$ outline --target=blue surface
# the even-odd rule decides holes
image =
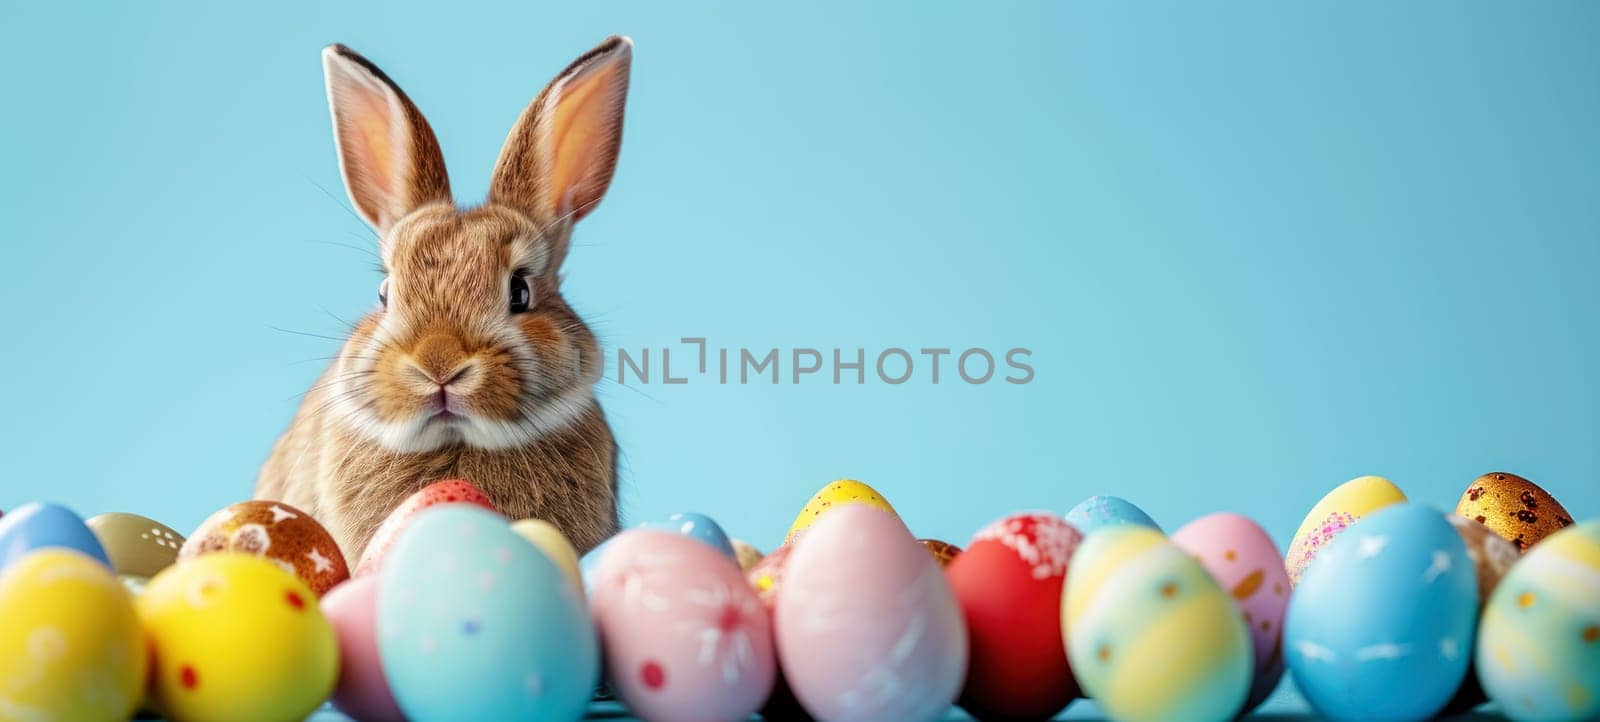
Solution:
[[[1357,474],[1387,474],[1414,498],[1447,508],[1475,475],[1501,468],[1538,480],[1582,520],[1599,510],[1600,336],[1591,331],[1600,300],[1600,81],[1600,4],[1591,2],[1165,3],[938,5],[906,2],[743,5],[286,1],[281,3],[0,3],[0,64],[6,80],[0,303],[8,321],[0,361],[8,413],[0,414],[0,508],[47,496],[89,515],[111,510],[140,513],[187,531],[213,510],[250,495],[256,469],[337,342],[323,339],[376,302],[371,235],[347,209],[334,158],[317,51],[336,40],[366,52],[405,88],[433,121],[463,201],[480,199],[507,129],[539,88],[574,56],[616,31],[637,41],[624,153],[610,197],[578,228],[566,291],[612,349],[676,346],[675,375],[692,367],[682,336],[706,336],[713,347],[1032,348],[1033,383],[965,385],[945,366],[942,381],[832,386],[822,373],[794,385],[618,385],[614,369],[600,391],[622,445],[624,512],[633,521],[692,507],[724,522],[729,533],[771,549],[812,491],[839,476],[877,485],[919,535],[962,542],[987,522],[1020,508],[1064,509],[1091,493],[1117,493],[1173,528],[1208,511],[1233,510],[1257,519],[1282,546],[1320,494]]]

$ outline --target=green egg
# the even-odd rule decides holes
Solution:
[[[185,540],[181,534],[158,522],[136,514],[112,512],[98,515],[88,520],[87,524],[102,544],[118,575],[145,578],[149,578],[176,562],[179,551]]]

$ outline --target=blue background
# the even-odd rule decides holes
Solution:
[[[502,139],[519,112],[557,70],[609,33],[628,33],[637,43],[624,153],[610,196],[578,229],[566,292],[612,348],[659,349],[683,336],[707,336],[714,347],[1031,347],[1037,376],[1031,385],[931,383],[845,385],[617,385],[613,370],[599,392],[623,446],[625,513],[634,521],[695,509],[723,520],[731,533],[771,548],[814,489],[841,475],[876,484],[918,533],[960,542],[989,520],[1022,507],[1064,510],[1094,492],[1126,495],[1168,527],[1222,508],[1255,516],[1283,543],[1323,492],[1357,474],[1387,474],[1415,498],[1448,508],[1475,475],[1500,468],[1536,479],[1583,519],[1600,509],[1600,345],[1594,330],[1600,287],[1600,5],[1584,2],[1287,4],[854,4],[509,4],[494,8],[438,3],[5,3],[0,13],[0,65],[7,101],[0,118],[0,256],[4,341],[0,346],[0,508],[49,497],[90,513],[124,509],[189,530],[212,510],[250,495],[257,468],[337,342],[278,330],[333,336],[374,303],[373,236],[349,211],[335,163],[317,51],[339,40],[369,55],[411,94],[437,129],[462,203],[480,200]]]

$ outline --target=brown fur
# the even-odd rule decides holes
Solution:
[[[461,211],[448,202],[449,186],[436,139],[411,101],[375,66],[341,45],[324,52],[342,172],[356,209],[379,231],[389,303],[358,322],[336,360],[313,387],[260,473],[256,497],[288,502],[320,519],[350,559],[359,558],[377,525],[408,495],[433,481],[457,477],[477,484],[510,519],[541,518],[553,522],[581,552],[617,531],[616,448],[609,427],[591,391],[604,369],[597,340],[560,295],[560,269],[574,221],[603,197],[615,167],[632,44],[613,37],[574,63],[552,82],[517,123],[497,164],[488,205]],[[514,275],[526,278],[534,300],[526,312],[509,311],[507,288]]]

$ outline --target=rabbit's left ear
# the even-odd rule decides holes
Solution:
[[[494,170],[488,200],[521,210],[543,225],[580,220],[602,199],[612,178],[620,149],[626,95],[629,81],[632,41],[625,37],[613,36],[578,59],[555,78],[522,114],[503,147]]]

